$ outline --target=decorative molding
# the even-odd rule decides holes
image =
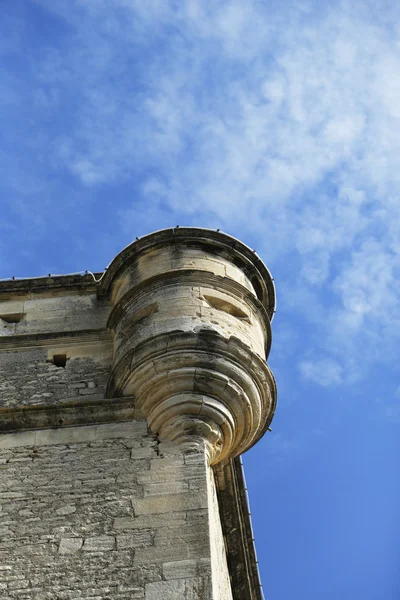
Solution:
[[[5,351],[23,351],[29,348],[36,348],[40,346],[46,347],[64,344],[66,348],[68,345],[87,344],[92,344],[98,342],[112,343],[112,339],[109,329],[103,329],[83,330],[79,330],[73,331],[26,334],[16,334],[0,337],[0,352]]]
[[[101,397],[84,401],[81,396],[65,402],[60,402],[53,405],[34,405],[0,409],[0,433],[8,433],[26,430],[31,430],[66,427],[71,426],[119,422],[135,419],[136,413],[134,399],[130,397],[107,399]]]
[[[226,339],[208,328],[191,333],[176,331],[154,337],[142,343],[127,353],[114,369],[107,388],[107,397],[135,396],[137,406],[144,414],[152,431],[162,440],[177,441],[189,448],[205,440],[208,447],[211,464],[240,454],[252,446],[264,433],[272,420],[276,403],[276,387],[272,373],[264,361],[236,338]]]
[[[30,278],[13,278],[0,280],[0,293],[3,295],[9,294],[13,299],[16,295],[25,295],[30,292],[43,293],[50,295],[68,290],[84,290],[87,292],[96,293],[98,285],[94,278],[99,279],[103,273],[88,274],[90,273],[81,273],[77,274],[56,275]]]

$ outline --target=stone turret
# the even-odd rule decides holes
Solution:
[[[268,428],[276,407],[276,384],[266,363],[271,343],[271,322],[275,308],[274,281],[255,252],[227,234],[204,229],[178,228],[159,231],[137,240],[117,255],[104,272],[0,281],[0,508],[3,516],[0,535],[1,599],[48,600],[262,600],[240,457]]]
[[[129,246],[119,254],[109,266],[101,285],[101,293],[109,296],[113,306],[108,323],[114,338],[114,369],[107,388],[108,397],[134,396],[152,431],[162,440],[176,441],[188,448],[205,443],[211,464],[239,455],[253,445],[267,429],[273,416],[276,402],[275,383],[266,362],[271,343],[270,321],[275,309],[275,294],[272,278],[261,260],[245,245],[222,233],[202,229],[178,228],[157,232],[147,236]]]

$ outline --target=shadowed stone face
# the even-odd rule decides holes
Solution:
[[[271,277],[262,262],[245,246],[226,235],[204,230],[180,229],[159,232],[146,237],[124,250],[110,265],[102,285],[102,293],[111,297],[114,306],[107,325],[114,331],[114,368],[107,390],[108,397],[135,396],[137,405],[146,417],[153,432],[162,440],[176,441],[189,448],[205,442],[211,463],[238,455],[250,447],[265,431],[272,418],[276,400],[275,383],[266,362],[271,341],[270,322],[274,309],[274,289]]]

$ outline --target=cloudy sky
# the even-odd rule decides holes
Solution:
[[[262,582],[268,600],[355,600],[397,600],[400,596],[400,476],[399,286],[400,258],[400,5],[392,0],[311,1],[295,0],[3,0],[0,28],[1,211],[0,228],[0,277],[101,270],[134,237],[176,224],[220,228],[255,248],[275,276],[278,300],[270,362],[278,381],[279,405],[272,431],[245,458]]]

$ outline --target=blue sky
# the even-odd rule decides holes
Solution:
[[[399,283],[400,259],[400,6],[392,1],[269,2],[260,0],[4,0],[0,28],[1,211],[0,230],[0,277],[101,270],[134,237],[176,224],[220,228],[255,248],[275,276],[278,299],[270,364],[278,380],[279,404],[272,431],[244,457],[263,586],[268,600],[380,600],[400,599],[400,480]]]

